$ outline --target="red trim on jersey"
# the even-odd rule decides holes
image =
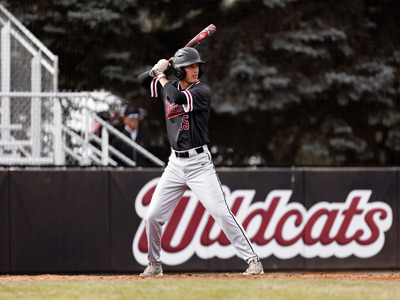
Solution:
[[[186,90],[190,89],[192,87],[200,82],[198,79],[197,81],[190,85]]]
[[[189,89],[195,85],[201,82],[198,80],[197,81],[193,83],[187,88],[186,89],[185,91]],[[178,90],[180,90],[180,86],[178,83]]]
[[[157,78],[153,78],[152,82],[151,83],[151,97],[158,97],[157,90],[157,80],[158,82]]]
[[[198,79],[197,81],[191,84],[186,90],[182,91],[185,95],[187,100],[187,110],[184,111],[188,112],[191,112],[193,109],[193,98],[191,94],[188,90],[200,82]],[[185,104],[185,108],[186,110],[186,106]]]
[[[186,90],[184,92],[186,96],[188,103],[188,111],[186,112],[189,112],[193,110],[193,99],[191,95],[191,93]]]
[[[185,113],[182,109],[182,111],[178,111],[171,113],[167,113],[167,117],[168,119],[181,115],[183,115]]]

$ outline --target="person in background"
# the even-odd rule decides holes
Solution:
[[[123,117],[123,122],[124,126],[121,132],[128,137],[141,146],[147,150],[151,149],[150,148],[150,141],[147,135],[139,129],[140,115],[139,110],[133,106],[128,106],[125,110]],[[136,167],[147,167],[152,166],[151,162],[141,154],[133,148],[117,137],[116,136],[112,142],[112,146],[118,150],[126,156],[136,162]],[[116,157],[113,158],[118,162],[119,167],[120,166],[128,167],[128,164],[127,164]]]

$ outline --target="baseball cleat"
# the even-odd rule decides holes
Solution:
[[[142,276],[158,276],[163,275],[163,272],[161,264],[153,263],[149,263],[144,272],[139,275]]]
[[[242,274],[246,275],[251,275],[264,274],[263,267],[260,261],[255,258],[254,258],[249,261],[249,266],[247,270]]]

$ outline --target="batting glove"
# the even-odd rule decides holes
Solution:
[[[169,60],[164,59],[160,59],[162,60],[159,60],[155,66],[157,66],[157,69],[163,72],[164,72],[172,65],[167,61]]]
[[[150,72],[150,76],[152,74],[158,78],[166,77],[164,73],[170,66],[171,64],[165,59],[161,59],[154,65]]]
[[[159,79],[164,77],[165,79],[166,75],[164,73],[156,70],[152,70],[150,73],[151,75]]]

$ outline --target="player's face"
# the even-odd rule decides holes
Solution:
[[[139,118],[134,118],[124,117],[124,124],[130,128],[131,130],[135,130],[138,127],[139,123]]]
[[[200,64],[197,63],[187,66],[184,68],[186,72],[186,77],[183,79],[190,84],[191,84],[197,81],[198,79],[199,69],[199,65]]]

